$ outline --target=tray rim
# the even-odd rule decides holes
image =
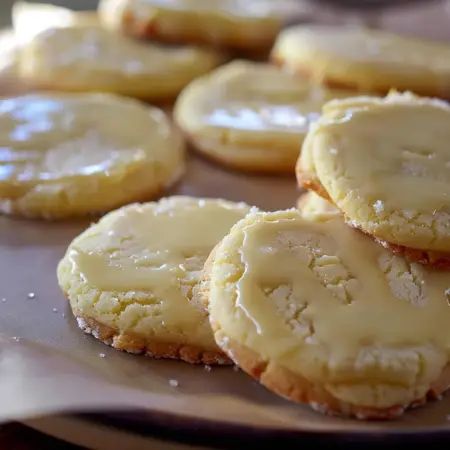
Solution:
[[[290,446],[305,440],[309,443],[321,443],[346,442],[359,445],[363,444],[384,443],[392,444],[410,442],[415,444],[424,443],[429,444],[435,442],[441,444],[446,442],[450,443],[450,420],[447,427],[443,426],[418,427],[417,430],[398,430],[390,428],[383,430],[339,430],[285,429],[267,426],[258,426],[233,422],[191,417],[175,413],[162,412],[150,409],[146,410],[97,412],[72,414],[71,416],[99,424],[113,427],[144,436],[186,444],[215,446],[213,448],[228,448],[233,442],[246,443],[253,445],[257,443],[284,445]]]

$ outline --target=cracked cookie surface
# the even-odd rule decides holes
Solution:
[[[234,61],[196,80],[183,90],[177,101],[174,113],[176,121],[198,151],[225,165],[244,170],[279,173],[292,173],[299,153],[301,144],[311,124],[318,119],[322,105],[329,100],[349,96],[350,92],[343,90],[334,90],[321,87],[271,65],[241,61]]]
[[[81,328],[113,347],[135,353],[143,353],[156,357],[178,358],[193,363],[225,363],[227,359],[215,344],[205,310],[199,307],[192,299],[195,287],[199,281],[205,260],[214,246],[229,230],[232,225],[246,215],[250,208],[246,204],[186,197],[169,197],[153,203],[130,205],[110,213],[75,239],[70,245],[58,268],[59,284],[66,295]]]
[[[297,166],[298,182],[308,185],[323,195],[323,191],[342,212],[349,223],[385,243],[414,250],[450,254],[450,151],[448,145],[450,138],[450,107],[447,103],[434,99],[419,98],[412,95],[393,93],[383,99],[364,97],[334,101],[325,105],[322,116],[306,139]]]
[[[213,260],[208,263],[204,275],[211,321],[217,343],[236,363],[270,389],[281,395],[296,401],[306,402],[320,411],[366,418],[392,418],[401,414],[407,408],[424,402],[429,395],[439,395],[450,386],[449,366],[450,350],[450,310],[447,300],[450,279],[445,272],[406,262],[402,257],[393,255],[362,233],[347,226],[340,215],[320,215],[306,219],[296,209],[271,213],[254,213],[237,223],[215,249]]]
[[[106,94],[52,94],[48,93],[1,98],[0,106],[0,212],[7,214],[54,219],[92,214],[107,211],[133,201],[152,199],[179,178],[184,171],[184,145],[179,133],[175,130],[162,110],[148,106],[134,100]]]

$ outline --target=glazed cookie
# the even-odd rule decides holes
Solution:
[[[103,94],[45,94],[4,98],[0,100],[0,212],[8,214],[53,219],[103,212],[133,201],[153,198],[179,178],[184,170],[184,146],[181,138],[162,111],[142,104],[134,100]]]
[[[338,216],[341,215],[341,211],[331,203],[313,191],[309,191],[301,195],[297,203],[297,207],[301,214],[305,218],[310,218],[314,219],[322,217]]]
[[[347,91],[325,89],[270,65],[239,61],[234,61],[194,81],[182,91],[175,106],[174,115],[179,126],[190,139],[194,147],[207,156],[223,164],[238,169],[277,173],[282,172],[293,173],[301,144],[310,124],[318,118],[322,105],[328,100],[349,95]]]
[[[201,43],[249,53],[258,53],[270,50],[277,34],[286,18],[303,14],[304,8],[295,1],[281,0],[274,2],[270,0],[177,0],[173,1],[147,0],[101,0],[99,7],[99,14],[102,21],[106,26],[115,30],[120,29],[134,36],[150,38],[172,43]]]
[[[447,273],[408,262],[386,250],[361,233],[347,226],[340,216],[308,220],[295,210],[267,213],[254,213],[237,223],[216,248],[214,258],[207,268],[205,278],[209,280],[209,312],[216,342],[234,362],[269,389],[291,400],[307,403],[317,410],[329,414],[340,414],[365,419],[373,418],[390,419],[401,415],[407,408],[421,404],[430,396],[437,397],[450,386],[450,309],[448,304],[450,280]]]
[[[450,267],[450,149],[450,107],[448,103],[434,99],[421,98],[411,95],[393,93],[383,99],[362,97],[331,102],[324,106],[322,117],[315,125],[305,140],[297,168],[297,176],[301,184],[330,199],[344,214],[349,223],[375,238],[395,251],[405,254],[409,259],[444,267]]]
[[[210,70],[218,64],[221,59],[216,52],[193,47],[171,48],[152,43],[142,43],[122,35],[96,27],[67,27],[48,29],[40,33],[24,45],[20,55],[19,72],[22,77],[38,87],[67,91],[87,91],[110,92],[144,99],[150,101],[167,101],[175,98],[181,89],[194,78]]]
[[[211,250],[229,230],[233,224],[245,216],[250,209],[246,204],[213,199],[209,200],[186,197],[173,197],[163,199],[156,203],[134,204],[110,213],[75,239],[70,245],[65,256],[58,266],[58,278],[60,286],[68,298],[80,328],[115,348],[134,353],[141,353],[160,358],[176,358],[192,363],[224,363],[229,361],[216,345],[210,328],[206,312],[191,300],[206,258]]]
[[[450,97],[450,45],[431,41],[396,35],[383,31],[352,27],[338,27],[318,25],[299,25],[287,29],[280,34],[272,51],[272,59],[296,72],[309,75],[315,79],[336,86],[385,93],[392,88],[400,90],[410,90],[422,95]]]

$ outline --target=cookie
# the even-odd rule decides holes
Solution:
[[[153,43],[142,43],[117,33],[111,32],[98,27],[67,27],[46,29],[24,45],[20,53],[19,72],[22,78],[40,88],[48,88],[53,90],[87,92],[93,91],[115,93],[157,102],[165,102],[173,99],[185,85],[198,76],[209,71],[221,61],[221,57],[214,51],[192,47],[176,48],[163,46]]]
[[[14,78],[17,85],[18,84],[20,53],[21,47],[42,31],[56,27],[87,27],[100,26],[98,15],[94,12],[88,11],[76,12],[63,7],[47,4],[31,3],[18,1],[14,3],[12,9],[12,18],[13,28],[0,31],[0,75],[3,79],[10,78]]]
[[[322,116],[306,138],[297,167],[297,176],[300,183],[329,198],[343,213],[349,224],[360,229],[392,249],[422,263],[450,268],[450,146],[450,107],[448,103],[434,99],[420,98],[413,95],[393,93],[383,99],[362,97],[331,102],[325,105]]]
[[[142,353],[159,358],[176,358],[192,363],[226,363],[228,359],[215,344],[206,312],[191,300],[200,277],[204,262],[211,250],[229,230],[233,224],[245,216],[251,210],[246,204],[214,199],[200,199],[189,197],[170,197],[151,203],[130,205],[110,213],[75,239],[70,245],[58,268],[58,278],[61,288],[69,299],[71,307],[81,328],[115,348],[134,353]]]
[[[207,281],[210,319],[216,342],[234,362],[272,391],[293,401],[306,403],[322,413],[351,416],[361,419],[391,419],[400,415],[408,408],[424,403],[428,397],[439,397],[450,385],[449,277],[447,273],[416,264],[394,255],[363,234],[347,226],[340,216],[330,216],[308,221],[296,210],[266,213],[254,213],[237,223],[216,248],[213,261],[208,265],[204,277]]]
[[[313,218],[313,219],[324,216],[326,217],[333,216],[337,216],[341,215],[340,210],[333,205],[333,204],[314,192],[315,191],[308,191],[300,196],[297,203],[297,209],[301,212],[302,217],[309,218]]]
[[[42,95],[27,95],[0,99],[0,212],[7,214],[54,219],[104,212],[130,202],[145,199],[152,199],[177,180],[184,171],[184,146],[181,137],[173,128],[169,120],[160,109],[147,106],[135,100],[103,94],[49,94]]]
[[[17,39],[21,42],[25,42],[32,38],[41,32],[50,28],[61,27],[91,27],[100,26],[98,15],[95,11],[75,11],[59,6],[43,3],[33,3],[18,1],[13,4],[12,11],[12,20],[13,26]]]
[[[295,1],[283,0],[275,2],[268,0],[178,0],[167,2],[156,0],[102,0],[99,5],[99,15],[105,26],[115,30],[122,30],[131,35],[173,43],[201,43],[249,54],[259,54],[270,50],[277,34],[286,18],[303,14],[305,9]]]
[[[450,98],[450,46],[447,44],[392,34],[384,31],[353,27],[342,27],[319,25],[299,25],[287,29],[280,33],[272,51],[272,59],[296,72],[309,75],[316,80],[335,86],[384,93],[393,88],[400,90],[409,90],[422,95]]]
[[[197,150],[213,160],[236,169],[272,173],[293,173],[303,139],[311,123],[318,119],[322,104],[331,99],[344,97],[350,94],[346,91],[326,89],[267,64],[238,61],[234,61],[215,70],[211,73],[195,80],[183,90],[177,101],[174,112],[175,120]]]

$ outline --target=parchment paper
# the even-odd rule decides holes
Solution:
[[[182,362],[158,360],[117,352],[78,330],[67,302],[58,288],[55,273],[57,263],[71,240],[89,225],[89,220],[51,223],[0,217],[0,422],[62,412],[142,408],[192,417],[266,428],[331,432],[370,432],[381,433],[417,431],[450,431],[450,394],[443,400],[409,412],[394,422],[363,422],[322,416],[306,407],[288,402],[269,392],[243,373],[229,368],[213,368],[209,373],[201,366],[191,366]],[[254,176],[226,171],[196,156],[190,155],[188,174],[171,193],[222,198],[250,203],[265,209],[280,209],[294,206],[299,194],[293,177]],[[421,33],[447,39],[450,28],[443,9],[437,10],[427,4],[424,13],[433,14],[433,20],[422,21],[423,13],[414,17],[392,14],[392,21],[403,31],[413,29]],[[0,79],[0,95],[19,93],[27,89],[11,79]],[[433,34],[421,25],[433,23]],[[178,380],[178,387],[170,387],[170,379]],[[27,297],[30,292],[35,294],[34,298]],[[388,28],[394,28],[387,19]]]
[[[245,375],[230,368],[213,368],[209,373],[201,366],[191,366],[182,362],[158,360],[122,353],[111,349],[78,329],[65,299],[57,286],[55,269],[69,242],[88,225],[88,221],[53,223],[0,217],[0,420],[4,421],[57,412],[122,408],[146,408],[201,418],[267,427],[320,430],[406,430],[412,427],[431,430],[450,426],[450,398],[406,414],[404,418],[392,423],[360,423],[350,420],[325,417],[313,412],[307,407],[296,405],[275,396]],[[288,208],[294,205],[299,194],[293,178],[253,176],[225,171],[213,164],[191,155],[187,177],[172,192],[200,196],[221,196],[231,200],[242,200],[266,209]],[[171,387],[169,382],[172,378],[180,382],[178,387]],[[29,293],[34,293],[34,298],[29,298]]]

